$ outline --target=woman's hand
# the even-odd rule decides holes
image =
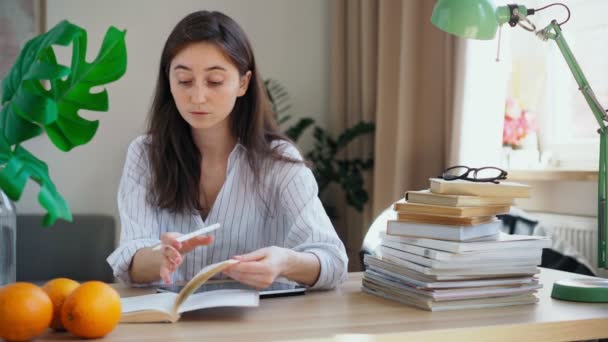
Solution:
[[[183,256],[198,247],[211,244],[214,240],[213,236],[197,236],[183,242],[179,242],[175,239],[183,234],[180,233],[173,232],[169,233],[166,233],[161,236],[161,242],[163,246],[161,250],[163,257],[160,269],[160,275],[167,285],[171,282],[170,277],[173,272],[180,266],[183,261]]]
[[[240,282],[259,289],[269,287],[277,277],[283,275],[291,260],[293,251],[279,247],[273,246],[260,249],[250,253],[232,257],[241,262],[223,271],[227,276]]]

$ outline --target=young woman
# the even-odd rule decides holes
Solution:
[[[228,277],[258,288],[268,287],[278,276],[315,288],[331,288],[345,280],[348,262],[345,250],[319,200],[316,181],[297,150],[277,129],[249,41],[238,24],[222,13],[201,11],[190,14],[180,21],[167,39],[162,53],[154,100],[150,111],[148,133],[130,143],[118,194],[118,203],[122,227],[120,245],[109,257],[108,261],[117,277],[130,284],[148,284],[162,280],[166,283],[188,280],[206,265],[232,258],[241,261],[224,272]],[[179,244],[176,237],[217,222],[223,226],[210,236],[202,236]],[[161,242],[165,245],[159,252],[151,248]]]

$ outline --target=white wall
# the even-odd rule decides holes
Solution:
[[[498,38],[488,41],[458,39],[457,62],[459,69],[456,76],[455,114],[462,120],[453,128],[451,165],[466,165],[476,167],[491,165],[501,165],[502,133],[503,126],[504,104],[508,74],[512,63],[509,49],[502,49],[500,53],[500,61],[496,62]],[[520,181],[532,187],[531,199],[516,199],[516,204],[519,208],[529,211],[537,211],[586,216],[597,216],[597,182],[567,181],[558,182],[536,181],[532,182]],[[512,33],[506,25],[502,31],[503,45]]]
[[[466,165],[472,167],[480,167],[492,165],[499,165],[502,146],[503,112],[509,66],[509,57],[501,54],[501,61],[496,63],[496,41],[490,40],[458,39],[456,63],[454,114],[456,118],[456,123],[452,130],[452,148],[450,160],[452,165]]]
[[[550,181],[535,181],[529,182],[523,181],[521,182],[532,186],[531,198],[527,199],[516,199],[516,205],[520,208],[529,211],[536,211],[583,216],[597,216],[597,182],[583,181],[562,181],[558,182]]]
[[[59,152],[44,135],[24,144],[31,152],[48,163],[51,176],[57,187],[69,203],[73,213],[101,213],[114,215],[118,219],[116,204],[116,193],[127,147],[130,141],[144,131],[146,115],[151,100],[160,55],[164,42],[173,27],[182,17],[196,10],[219,10],[234,18],[244,28],[252,42],[263,77],[277,79],[285,85],[291,94],[294,115],[313,116],[321,125],[327,125],[328,102],[329,30],[328,2],[324,0],[235,0],[125,1],[115,0],[93,1],[49,0],[47,4],[47,29],[66,19],[86,29],[89,35],[88,60],[92,60],[97,53],[106,30],[111,25],[127,30],[128,69],[123,78],[109,85],[110,112],[85,112],[80,114],[87,118],[100,120],[100,127],[93,141],[68,153]],[[29,182],[23,197],[17,204],[20,213],[42,213],[37,201],[38,186]]]

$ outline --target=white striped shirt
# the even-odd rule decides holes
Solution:
[[[118,192],[118,205],[121,222],[121,234],[119,246],[107,259],[116,277],[132,285],[128,270],[132,259],[138,249],[159,244],[161,234],[174,231],[184,234],[214,223],[221,223],[221,228],[213,232],[215,240],[211,245],[200,247],[185,255],[183,262],[172,276],[172,281],[187,281],[206,265],[218,262],[268,246],[279,246],[302,252],[310,252],[317,256],[320,262],[320,274],[318,280],[312,287],[316,289],[332,288],[346,279],[348,259],[343,244],[337,235],[318,197],[318,187],[311,170],[302,163],[275,162],[265,177],[265,185],[254,189],[253,175],[246,158],[246,148],[238,143],[229,155],[225,181],[205,220],[200,215],[174,213],[151,206],[146,199],[150,177],[150,167],[145,150],[145,136],[140,136],[130,143]],[[280,141],[279,148],[283,154],[294,159],[303,159],[296,148],[288,142]],[[260,200],[260,195],[264,196],[264,200]]]

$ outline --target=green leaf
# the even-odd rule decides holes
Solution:
[[[98,121],[90,121],[80,117],[78,111],[82,109],[101,111],[108,111],[108,98],[106,90],[91,94],[91,88],[112,82],[120,78],[126,72],[126,48],[124,38],[125,32],[112,27],[108,29],[97,57],[90,63],[86,62],[87,35],[85,30],[64,20],[49,31],[29,41],[26,45],[3,83],[3,106],[9,108],[0,122],[2,131],[10,144],[17,144],[41,133],[39,129],[44,128],[52,142],[61,150],[68,151],[75,147],[89,142],[95,134],[98,126]],[[58,64],[51,45],[72,45],[72,60],[69,68]],[[51,88],[47,91],[40,83],[47,79]]]
[[[28,179],[31,178],[40,185],[40,191],[38,196],[38,200],[42,207],[46,209],[47,213],[43,220],[43,224],[49,226],[53,224],[59,218],[69,221],[73,219],[67,203],[63,197],[59,194],[49,177],[47,165],[38,159],[21,146],[17,146],[13,153],[4,139],[0,138],[0,157],[8,157],[8,161],[0,171],[0,188],[2,188],[9,198],[15,201],[19,200]]]
[[[329,155],[331,156],[335,155],[337,146],[335,141],[329,136],[324,129],[316,125],[313,132],[313,137],[315,138],[318,145],[323,154]]]
[[[18,201],[29,178],[41,185],[37,200],[47,212],[42,223],[50,226],[59,218],[71,221],[72,216],[67,203],[50,179],[47,165],[19,145],[22,142],[46,132],[52,142],[62,151],[68,151],[77,146],[85,144],[93,138],[98,127],[98,121],[86,120],[79,115],[80,109],[99,111],[108,111],[108,95],[105,89],[93,93],[91,89],[118,80],[126,71],[127,59],[125,41],[125,32],[112,27],[108,29],[96,58],[90,63],[86,62],[87,35],[85,30],[64,20],[50,30],[28,41],[2,83],[2,93],[0,117],[0,188],[13,200]],[[72,44],[71,65],[67,67],[58,63],[52,45],[68,46]]]
[[[278,119],[278,124],[281,125],[286,122],[290,120],[291,118],[291,116],[289,115],[285,115]]]
[[[11,147],[3,136],[0,133],[0,164],[6,164],[12,156],[12,152]]]
[[[313,149],[306,154],[306,158],[312,162],[313,166],[313,173],[318,184],[320,195],[332,183],[339,184],[344,193],[347,204],[353,207],[360,212],[363,210],[364,206],[369,200],[369,196],[364,187],[363,171],[371,169],[374,161],[373,157],[365,159],[356,158],[350,159],[340,159],[336,158],[338,151],[347,144],[361,135],[374,132],[374,124],[362,122],[344,131],[340,136],[337,141],[332,139],[330,135],[321,127],[315,126],[313,134],[314,140]]]
[[[289,96],[286,88],[279,82],[273,79],[264,79],[264,85],[266,92],[266,94],[271,103],[273,111],[278,118],[280,118],[287,115],[288,111],[291,107]],[[285,120],[278,119],[279,123]]]
[[[10,105],[5,105],[0,112],[0,133],[8,144],[12,145],[19,141],[23,141],[39,135],[43,132],[42,128],[40,126],[30,123],[15,112],[20,110]]]
[[[356,138],[362,135],[373,133],[375,130],[375,124],[370,122],[360,122],[354,126],[347,129],[338,137],[337,142],[338,149],[345,147],[349,143]]]
[[[299,120],[297,124],[291,127],[287,130],[286,129],[285,133],[293,142],[298,141],[301,136],[306,129],[313,124],[314,124],[314,119],[310,118],[303,118]]]

